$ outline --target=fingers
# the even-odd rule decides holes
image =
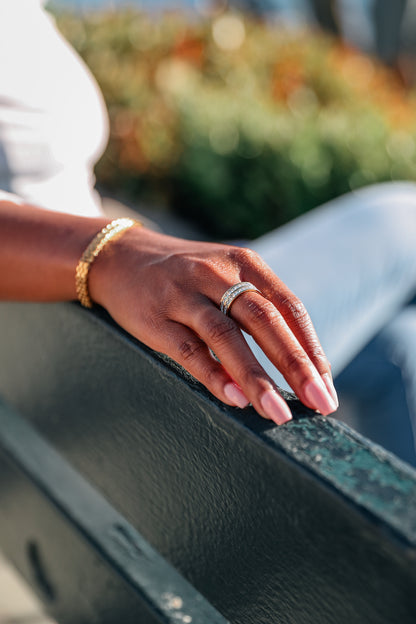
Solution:
[[[336,409],[338,406],[338,400],[332,377],[330,364],[319,341],[311,320],[304,305],[274,273],[262,259],[253,250],[241,249],[238,258],[240,265],[240,279],[253,282],[270,302],[271,301],[280,313],[295,337],[320,375]]]
[[[318,372],[306,349],[299,341],[281,313],[272,303],[257,293],[249,292],[238,297],[233,304],[232,311],[232,317],[242,328],[251,334],[267,356],[280,371],[301,400],[308,406],[326,415],[336,410],[337,404],[327,389],[324,381]]]
[[[327,391],[335,404],[335,408],[338,408],[338,397],[333,382],[331,367],[318,338],[315,329],[303,303],[286,287],[280,291],[273,294],[271,300],[277,308],[302,347],[305,351],[324,382]]]
[[[246,342],[235,322],[224,315],[208,302],[200,307],[195,306],[194,310],[197,310],[188,321],[193,330],[199,335],[203,342],[209,346],[220,360],[223,367],[228,371],[232,372],[232,377],[258,412],[265,417],[279,424],[286,422],[292,418],[290,411],[286,403],[277,391],[272,381],[256,359]]]
[[[258,412],[280,424],[292,418],[289,409],[274,385],[249,348],[239,328],[238,323],[254,337],[272,361],[283,373],[294,390],[305,404],[326,414],[335,410],[336,406],[329,395],[320,374],[330,376],[330,369],[309,319],[293,295],[255,253],[229,246],[184,241],[137,229],[130,232],[114,243],[112,254],[103,254],[95,265],[97,299],[121,326],[151,347],[167,354],[183,366],[216,396],[226,403],[243,407],[249,400]],[[250,281],[264,293],[266,298],[254,292],[244,293],[233,302],[231,312],[235,321],[221,313],[218,308],[225,289],[241,281]],[[219,357],[221,364],[210,355],[209,348]]]
[[[249,401],[239,386],[233,381],[220,363],[212,357],[205,343],[190,330],[179,323],[169,321],[169,328],[164,337],[163,351],[184,367],[213,394],[222,401],[230,405],[243,408],[248,405]]]
[[[256,359],[242,336],[239,326],[252,335],[256,341],[271,361],[282,373],[290,385],[305,405],[320,412],[325,416],[337,410],[336,392],[331,393],[305,348],[299,341],[286,320],[274,304],[258,293],[250,291],[244,293],[235,299],[232,305],[232,318],[225,316],[209,301],[199,299],[182,311],[188,315],[181,319],[202,341],[212,349],[226,369],[258,412],[280,424],[290,419],[290,413],[287,405],[278,393],[272,381]],[[329,369],[326,361],[321,369],[325,375]],[[200,380],[202,373],[191,372]],[[332,385],[330,376],[327,384]],[[189,366],[185,364],[186,369],[190,370]]]
[[[316,357],[313,362],[310,356],[313,337],[305,337],[298,328],[296,332],[305,345],[308,339],[309,352],[305,349],[284,317],[273,303],[264,298],[261,294],[253,292],[245,292],[234,300],[231,311],[233,319],[225,316],[209,301],[201,299],[196,300],[181,310],[180,321],[192,329],[218,356],[223,366],[230,374],[259,413],[280,423],[287,421],[290,417],[288,406],[277,392],[272,381],[258,362],[245,341],[238,326],[250,333],[272,362],[282,373],[290,385],[304,404],[326,415],[334,412],[338,405],[315,366]],[[324,375],[330,370],[325,358],[324,364],[320,367]],[[311,324],[307,331],[315,333]],[[202,373],[193,373],[200,380]],[[291,317],[291,326],[295,327],[295,321]]]
[[[255,282],[255,284],[268,300],[271,301],[281,314],[297,339],[302,346],[321,375],[326,373],[330,375],[330,365],[324,352],[305,306],[277,276],[273,272],[263,260],[255,255],[255,259],[253,263],[247,263],[243,269],[249,275],[248,279]]]

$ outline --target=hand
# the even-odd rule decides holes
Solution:
[[[252,335],[271,361],[280,371],[304,404],[326,415],[334,411],[338,405],[329,365],[304,306],[254,251],[226,245],[193,242],[162,235],[143,228],[133,228],[103,250],[90,269],[89,286],[92,299],[106,308],[114,320],[134,336],[155,350],[167,354],[185,368],[217,397],[227,404],[242,407],[251,403],[260,415],[281,424],[291,419],[291,412],[273,382],[255,358],[243,337],[241,329]],[[219,311],[219,303],[224,292],[231,286],[242,281],[252,282],[262,293],[248,292],[239,296],[232,305],[230,318]],[[210,354],[211,348],[221,362]]]

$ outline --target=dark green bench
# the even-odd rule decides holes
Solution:
[[[88,312],[76,304],[0,304],[0,518],[0,547],[40,594],[48,611],[62,623],[166,623],[311,624],[408,624],[416,622],[416,472],[334,419],[316,416],[290,397],[295,420],[279,429],[249,410],[239,411],[220,404],[182,370],[127,336],[100,311]]]

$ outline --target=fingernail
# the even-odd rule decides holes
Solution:
[[[334,401],[326,389],[324,383],[320,377],[316,377],[307,383],[304,388],[304,394],[308,405],[313,408],[318,410],[321,414],[326,415],[336,411],[337,407]]]
[[[224,393],[228,400],[237,406],[241,408],[245,408],[249,403],[249,401],[237,384],[232,382],[228,382],[224,387]]]
[[[260,400],[261,405],[266,415],[278,425],[284,424],[292,419],[292,415],[288,406],[282,397],[278,393],[273,390],[267,390],[262,396]]]
[[[328,391],[335,403],[337,408],[338,408],[339,404],[339,402],[336,390],[333,383],[332,376],[328,373],[323,373],[322,378]]]

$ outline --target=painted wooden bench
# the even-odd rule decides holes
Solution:
[[[280,429],[258,417],[251,409],[240,411],[220,404],[179,367],[130,338],[100,310],[86,311],[76,304],[0,304],[0,547],[39,593],[49,612],[62,624],[152,623],[325,624],[408,624],[416,622],[416,472],[335,419],[318,417],[289,396],[295,420]]]

